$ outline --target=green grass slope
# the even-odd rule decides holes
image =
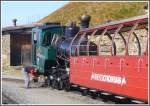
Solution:
[[[59,22],[66,25],[68,22],[68,20],[72,20],[76,21],[79,26],[80,20],[79,22],[79,17],[87,11],[89,15],[93,16],[92,17],[90,24],[90,26],[94,26],[102,23],[110,19],[113,20],[117,20],[127,18],[134,16],[146,14],[145,13],[143,8],[145,4],[146,6],[146,2],[71,2],[69,3],[63,7],[57,10],[49,15],[45,17],[41,20],[39,21],[44,23],[47,22]]]

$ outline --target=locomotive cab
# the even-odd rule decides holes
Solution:
[[[37,68],[40,74],[45,74],[46,72],[46,70],[50,69],[50,67],[54,65],[55,63],[56,65],[56,48],[52,45],[55,43],[56,43],[56,40],[58,41],[58,38],[59,38],[63,35],[64,35],[65,26],[64,28],[64,26],[56,25],[44,25],[40,27],[33,28],[32,33],[32,61],[33,65]],[[55,39],[55,42],[54,42],[54,38],[56,38],[57,38],[57,39]]]

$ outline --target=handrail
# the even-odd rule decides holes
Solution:
[[[98,46],[98,55],[100,55],[100,39],[99,37]],[[107,31],[107,28],[105,28],[105,29],[100,36],[104,36]]]
[[[145,55],[148,56],[148,29],[144,28],[147,30],[147,34],[145,35],[147,35],[146,44]]]
[[[135,23],[136,21],[144,21],[146,19],[147,22],[148,20],[148,15],[140,15],[142,16],[137,16],[126,19],[115,21],[114,21],[100,25],[93,28],[88,29],[90,28],[88,28],[81,30],[82,33],[88,31],[92,31],[94,29],[101,29],[99,28],[104,29],[109,26],[117,25],[129,23],[132,23],[130,22]],[[111,28],[111,27],[110,26],[110,28]],[[144,19],[144,20],[143,20],[143,19]]]
[[[139,39],[134,31],[133,33],[137,41],[138,45],[138,55],[141,55],[141,45]]]
[[[119,34],[121,37],[124,43],[125,47],[126,47],[127,44],[125,39],[122,33],[120,31]],[[125,54],[124,53],[124,55],[125,55]]]
[[[123,24],[121,24],[117,29],[112,37],[112,42],[111,51],[111,55],[115,55],[114,52],[115,51],[112,52],[113,49],[114,51],[114,44],[115,40],[114,42],[115,37],[121,29],[123,26]]]
[[[82,38],[84,38],[86,35],[86,33],[83,33],[82,37],[80,38],[78,44],[79,45],[81,44]],[[80,49],[79,51],[80,46],[78,46],[77,47],[77,56],[79,56],[79,53]]]
[[[87,43],[87,49],[86,47],[87,51],[87,55],[89,56],[89,48],[90,40],[92,39],[89,39]],[[98,30],[95,30],[91,35],[92,38],[96,33]]]
[[[132,34],[138,25],[138,22],[136,22],[130,31],[128,35],[127,43],[126,47],[126,51],[125,55],[129,55],[128,50],[128,46],[130,38]]]
[[[83,55],[89,56],[91,52],[92,53],[92,55],[94,51],[95,52],[94,55],[101,55],[101,48],[102,50],[101,41],[101,36],[107,35],[109,37],[111,46],[109,54],[111,55],[116,55],[117,52],[116,51],[118,45],[115,45],[118,43],[114,40],[118,33],[120,37],[123,40],[125,47],[119,49],[117,50],[124,49],[125,53],[124,55],[129,55],[129,46],[130,40],[132,35],[134,35],[137,41],[139,49],[140,50],[139,55],[141,55],[141,47],[139,39],[135,32],[137,32],[135,31],[144,27],[139,27],[142,25],[147,25],[147,18],[145,17],[144,19],[140,18],[136,20],[130,20],[122,23],[114,24],[108,24],[104,28],[100,28],[104,26],[99,26],[95,28],[88,28],[84,30],[79,31],[76,35],[71,42],[70,46],[70,55],[71,57],[71,52],[72,48],[71,47],[74,47],[73,50],[76,48],[77,50],[77,56],[81,55],[80,54],[80,47],[84,46],[84,49],[81,51],[85,53]],[[97,41],[96,45],[90,45],[90,43],[91,40],[96,33],[99,37],[96,38]],[[87,36],[89,37],[90,35],[90,38],[86,40],[85,44],[80,45],[82,44],[81,39],[85,37],[87,38]],[[94,48],[96,49],[97,47],[97,51],[93,49],[91,50],[90,51],[90,46],[92,47],[95,46]],[[125,39],[126,37],[124,34],[124,32],[128,32],[127,37],[127,39]],[[148,50],[146,46],[145,55],[147,55]],[[110,27],[112,27],[112,25],[114,26],[110,31]],[[74,41],[78,40],[77,41],[77,42]],[[110,42],[105,42],[108,43]],[[110,44],[105,44],[108,45]],[[79,36],[80,35],[82,36]],[[111,51],[111,54],[110,53]]]
[[[77,37],[80,32],[78,32],[72,40],[69,47],[70,55],[71,57],[71,48],[74,41]]]

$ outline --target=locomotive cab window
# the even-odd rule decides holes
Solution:
[[[45,46],[49,46],[51,42],[52,38],[52,36],[50,32],[46,31],[44,34],[43,39],[43,43],[41,43]]]
[[[37,32],[33,32],[33,40],[35,44],[37,41]]]
[[[41,44],[41,40],[40,31],[36,31],[34,32],[33,33],[33,40],[35,44],[37,44],[35,43]]]

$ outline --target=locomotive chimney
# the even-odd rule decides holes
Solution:
[[[13,25],[16,26],[17,19],[13,19],[12,22],[13,20]]]
[[[85,12],[85,14],[80,17],[81,25],[81,29],[88,28],[89,27],[89,23],[91,19],[91,16],[87,14],[87,12]]]

